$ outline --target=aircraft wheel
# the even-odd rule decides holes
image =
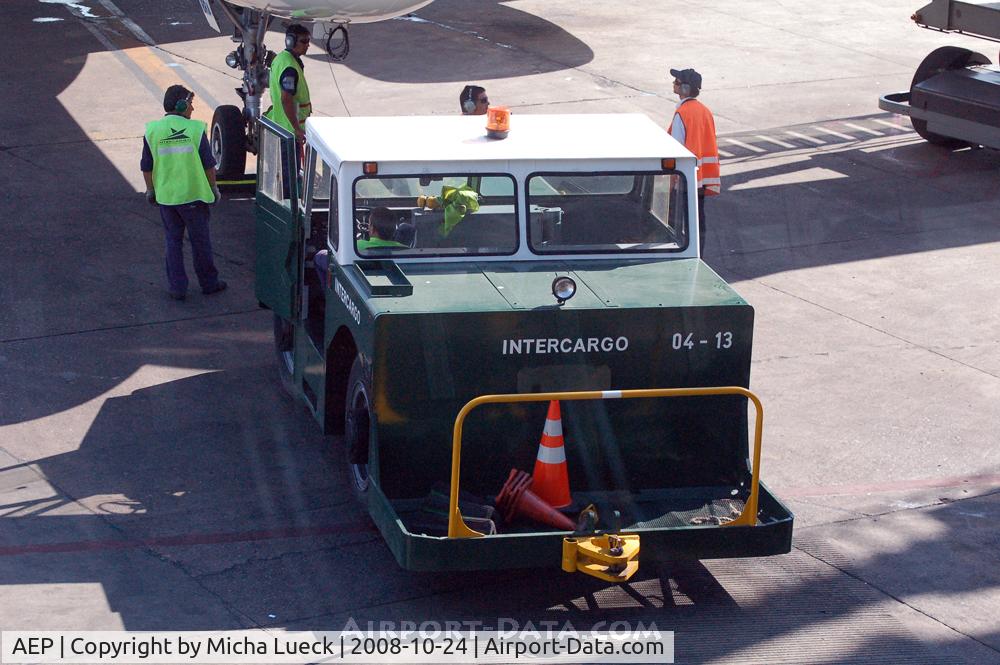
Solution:
[[[911,83],[911,98],[914,89],[918,84],[942,72],[964,68],[973,65],[990,64],[990,60],[982,54],[963,48],[951,46],[944,46],[933,51],[919,64]],[[928,131],[926,120],[911,117],[911,123],[917,134],[930,143],[951,149],[957,149],[971,145],[966,141],[944,136]]]
[[[210,141],[212,153],[217,163],[217,172],[220,179],[234,179],[241,178],[245,175],[246,159],[246,125],[242,111],[234,105],[223,105],[216,109],[213,116]]]
[[[294,380],[293,328],[290,322],[276,314],[273,318],[274,341],[280,382],[285,391],[295,397]]]
[[[345,408],[346,417],[345,421],[344,444],[346,454],[348,483],[354,496],[363,503],[367,503],[367,493],[369,486],[368,463],[369,446],[376,421],[372,412],[371,391],[370,380],[365,376],[360,357],[354,360],[349,376]]]

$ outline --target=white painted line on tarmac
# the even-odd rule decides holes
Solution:
[[[157,99],[162,97],[163,92],[138,65],[125,55],[94,23],[84,20],[79,21],[113,56],[121,64],[129,71],[140,84]]]
[[[111,52],[118,51],[121,50],[109,40],[102,31],[95,27],[93,23],[86,21],[81,21],[81,23],[90,33],[94,35],[97,40]]]
[[[844,122],[843,125],[847,127],[860,132],[867,133],[874,136],[880,137],[884,136],[884,133],[874,130],[852,123]]]
[[[731,158],[735,157],[734,156],[733,154],[728,152],[721,149],[718,149],[718,153],[720,157]]]
[[[836,131],[832,129],[826,128],[819,126],[813,126],[812,129],[825,134],[837,137],[844,140],[851,141],[856,141],[855,137]]]
[[[82,18],[86,18],[97,19],[98,17],[92,13],[91,8],[73,1],[71,0],[38,0],[44,4],[56,4],[65,6],[74,14]]]
[[[792,131],[786,131],[785,134],[805,141],[810,142],[816,145],[826,145],[827,142],[821,140],[798,132]]]
[[[197,96],[205,100],[211,110],[215,108],[220,104],[212,95],[189,74],[183,64],[173,61],[170,55],[158,46],[151,36],[130,18],[111,0],[97,0],[100,4],[128,29],[136,39],[148,46],[151,52],[155,55],[168,67],[175,69],[180,77]],[[111,46],[111,50],[119,50],[119,47]],[[162,91],[158,91],[156,95],[162,95]],[[102,42],[107,46],[108,42]]]
[[[98,2],[117,18],[139,41],[151,46],[156,44],[152,38],[137,24],[133,21],[119,8],[110,0],[98,0]]]
[[[795,149],[797,146],[777,139],[762,135],[756,135],[755,138],[765,142],[771,143],[787,149]]]
[[[750,151],[756,153],[764,153],[767,151],[756,146],[734,139],[730,138],[724,139],[730,144]]]
[[[903,131],[910,131],[906,127],[898,123],[893,123],[893,122],[880,119],[873,119],[873,123],[874,122],[893,129]]]

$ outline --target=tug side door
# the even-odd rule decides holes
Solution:
[[[294,136],[266,118],[261,118],[256,201],[256,272],[255,293],[259,302],[287,321],[295,320],[300,309],[301,263],[298,259],[302,241],[302,222],[298,202],[300,195],[298,153]]]

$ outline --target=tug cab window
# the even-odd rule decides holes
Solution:
[[[270,131],[262,131],[260,137],[260,149],[258,157],[258,190],[273,201],[283,204],[286,209],[291,209],[291,204],[288,194],[288,189],[285,185],[284,179],[288,169],[284,163],[284,155],[280,139],[277,135]]]
[[[491,255],[509,255],[516,251],[518,242],[516,186],[510,175],[445,174],[441,175],[362,177],[354,182],[354,242],[358,255],[365,257]]]
[[[651,173],[541,173],[530,176],[527,184],[529,208],[531,212],[528,233],[530,249],[540,254],[593,253],[635,253],[657,251],[682,251],[688,244],[687,184],[683,175],[676,172]]]

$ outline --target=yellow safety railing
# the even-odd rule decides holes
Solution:
[[[761,402],[754,393],[740,386],[723,387],[615,390],[485,395],[472,399],[463,406],[456,419],[453,434],[453,442],[448,536],[454,538],[479,537],[486,535],[468,527],[460,512],[458,504],[460,473],[462,429],[466,416],[474,409],[482,404],[497,403],[538,402],[554,400],[587,400],[738,395],[745,397],[754,404],[756,411],[752,468],[752,482],[750,495],[740,515],[724,526],[755,526],[758,508],[763,409]]]

